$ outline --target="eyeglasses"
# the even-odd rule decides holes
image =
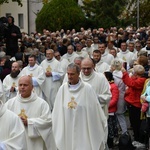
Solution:
[[[88,71],[92,69],[93,68],[81,68],[83,71],[88,70]]]
[[[61,55],[57,55],[54,57],[59,57]]]

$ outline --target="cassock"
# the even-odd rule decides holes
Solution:
[[[92,57],[93,52],[95,49],[91,46],[89,47],[85,47],[80,51],[86,51],[88,53],[89,57]]]
[[[95,65],[95,68],[96,72],[104,73],[105,71],[109,71],[110,70],[110,66],[106,63],[101,60]]]
[[[4,92],[3,84],[2,83],[0,79],[0,101],[1,99],[4,104],[6,100],[6,98]]]
[[[121,59],[125,62],[127,62],[128,67],[129,69],[129,64],[132,60],[134,56],[134,53],[133,53],[128,50],[124,51],[126,52],[120,51],[121,52],[117,53],[117,57]]]
[[[7,108],[12,111],[16,114],[19,115],[23,113],[23,115],[27,116],[28,124],[28,126],[24,128],[26,129],[26,134],[27,144],[28,150],[56,150],[56,148],[53,135],[52,132],[52,128],[51,113],[49,109],[49,107],[46,101],[37,96],[35,92],[32,92],[31,96],[28,98],[22,98],[20,94],[18,92],[17,96],[7,101],[6,104]]]
[[[20,118],[14,113],[7,109],[5,105],[4,104],[0,104],[0,150],[27,150],[26,143],[25,130]]]
[[[80,56],[74,52],[72,54],[68,54],[68,53],[65,54],[61,57],[66,59],[70,62],[68,63],[73,63],[75,58]]]
[[[61,86],[61,82],[62,82],[61,78],[62,78],[64,74],[59,61],[57,61],[54,57],[52,60],[48,60],[46,59],[41,63],[41,67],[45,70],[43,71],[46,72],[48,68],[51,73],[52,71],[52,76],[48,77],[46,77],[45,82],[43,82],[42,86],[43,92],[45,96],[45,98],[49,105],[51,110],[53,109],[53,107],[56,95],[60,86]]]
[[[86,76],[81,72],[80,76],[83,81],[89,83],[92,87],[96,93],[98,99],[104,112],[106,117],[108,117],[108,104],[110,100],[112,95],[111,94],[110,90],[110,86],[108,82],[108,81],[104,75],[105,74],[95,72],[94,70],[91,74],[92,75]]]
[[[105,135],[107,128],[107,120],[98,101],[97,97],[91,86],[87,83],[80,81],[78,84],[73,86],[68,84],[68,82],[64,83],[60,88],[57,94],[52,115],[53,128],[54,136],[57,148],[60,150],[104,150],[105,148],[105,141],[106,143]]]
[[[76,54],[80,56],[81,57],[85,58],[89,58],[89,56],[87,52],[82,50],[79,52],[80,51],[76,51]]]
[[[111,65],[111,63],[114,59],[114,56],[113,55],[108,53],[109,52],[104,51],[106,52],[103,54],[102,53],[101,60],[109,65]]]
[[[18,89],[18,82],[20,78],[20,73],[16,78],[12,78],[10,75],[10,74],[6,76],[3,81],[4,92],[5,92],[6,101],[11,98],[15,97],[17,95]],[[12,86],[15,87],[15,91],[14,92],[10,92],[10,90]]]
[[[42,67],[37,65],[36,63],[33,67],[31,67],[28,65],[27,67],[23,68],[23,70],[21,72],[21,76],[28,75],[32,77],[32,81],[33,83],[34,89],[39,97],[43,98],[42,90],[41,86],[43,83],[45,79],[45,75],[44,71]]]
[[[69,61],[67,59],[61,58],[59,62],[60,62],[60,65],[64,73],[68,72],[67,71],[67,68],[69,64]]]

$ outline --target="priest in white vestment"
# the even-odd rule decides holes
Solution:
[[[11,68],[11,73],[6,76],[3,81],[4,93],[5,93],[6,101],[11,98],[15,97],[17,95],[18,89],[18,82],[21,76],[20,73],[20,68],[21,70],[19,63],[17,62],[13,62]]]
[[[76,43],[76,54],[77,54],[81,57],[86,58],[90,57],[89,56],[87,52],[82,50],[82,44],[80,43]]]
[[[123,62],[127,62],[127,69],[129,69],[129,65],[132,60],[134,56],[134,53],[130,52],[127,48],[127,46],[126,42],[122,42],[121,45],[121,49],[119,53],[117,53],[117,57],[123,60]]]
[[[4,92],[2,81],[0,79],[0,101],[1,99],[4,104],[6,100],[6,98]]]
[[[79,56],[78,53],[77,55],[75,51],[74,53],[74,47],[71,45],[70,44],[67,48],[67,53],[62,56],[62,58],[64,58],[68,60],[70,62],[68,63],[73,63],[75,58]]]
[[[37,94],[31,90],[33,90],[32,80],[30,76],[24,76],[19,79],[19,92],[16,97],[13,98],[7,101],[6,104],[7,108],[12,111],[20,117],[25,127],[26,132],[27,146],[28,147],[27,150],[56,150],[56,148],[52,131],[52,126],[51,113],[48,105],[46,101],[37,96]]]
[[[68,65],[69,65],[69,61],[66,59],[61,57],[60,52],[58,51],[54,51],[54,55],[56,59],[60,62],[60,66],[63,70],[64,74],[66,73]]]
[[[52,111],[53,107],[56,95],[60,86],[61,86],[62,80],[61,80],[64,74],[59,61],[54,58],[54,51],[52,49],[48,49],[47,51],[46,49],[46,59],[41,63],[41,67],[42,67],[45,73],[46,77],[46,78],[42,85],[42,89],[45,97],[45,99],[48,103],[50,107],[50,108]]]
[[[6,108],[5,104],[2,103],[2,101],[0,101],[0,150],[27,150],[27,146],[25,134],[25,129],[21,120],[17,115]]]
[[[81,63],[81,72],[80,76],[83,81],[89,83],[92,87],[96,93],[97,95],[97,97],[106,116],[107,118],[108,116],[108,104],[111,98],[111,95],[110,86],[105,76],[103,75],[105,74],[95,72],[94,70],[94,66],[93,61],[89,58],[84,59]]]
[[[93,53],[93,59],[95,63],[95,71],[97,72],[104,73],[105,71],[109,71],[110,70],[110,66],[106,63],[101,60],[101,52],[98,50],[94,50]]]
[[[34,55],[30,55],[28,59],[29,65],[24,68],[23,69],[21,72],[21,76],[27,75],[32,77],[32,81],[33,83],[34,89],[39,97],[43,98],[43,95],[41,86],[45,80],[45,76],[44,71],[42,67],[36,64],[36,56]]]
[[[98,101],[97,97],[94,91],[90,85],[88,83],[82,82],[79,77],[80,72],[80,68],[76,65],[74,64],[70,64],[67,69],[68,78],[68,82],[64,83],[60,88],[57,94],[55,101],[54,108],[52,114],[53,130],[57,148],[60,150],[104,150],[105,148],[105,143],[106,141],[105,136],[107,129],[107,120]]]
[[[99,44],[99,50],[101,53],[101,60],[109,65],[111,65],[111,63],[114,58],[111,54],[108,54],[110,53],[106,51],[106,47],[104,43],[100,43],[102,44]]]
[[[92,54],[95,49],[92,47],[92,40],[91,39],[87,39],[86,42],[86,47],[85,47],[81,50],[84,51],[88,53],[89,57],[92,57]]]

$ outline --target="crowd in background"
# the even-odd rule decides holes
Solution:
[[[65,75],[67,68],[68,64],[74,62],[76,57],[92,58],[94,62],[96,72],[104,73],[110,84],[112,95],[110,106],[108,108],[109,113],[108,128],[109,126],[108,146],[112,148],[114,137],[117,137],[117,130],[118,126],[113,126],[116,122],[118,120],[122,134],[126,133],[128,129],[126,123],[124,114],[128,108],[130,122],[133,129],[135,141],[133,145],[137,146],[138,145],[143,146],[142,143],[147,144],[147,138],[146,140],[139,135],[139,131],[141,123],[141,112],[142,104],[146,102],[149,103],[150,100],[148,96],[150,92],[143,90],[145,85],[146,90],[149,86],[148,82],[149,76],[150,54],[150,27],[142,27],[136,30],[131,26],[124,29],[120,28],[112,27],[106,30],[102,28],[96,29],[84,29],[82,26],[79,32],[74,29],[65,31],[62,29],[59,31],[52,32],[46,29],[43,29],[43,33],[31,33],[30,35],[24,32],[20,33],[22,34],[18,39],[18,50],[16,50],[10,55],[7,54],[7,47],[5,42],[1,45],[0,50],[0,78],[2,82],[6,77],[12,70],[12,63],[16,61],[19,63],[20,71],[27,66],[32,55],[36,56],[36,64],[42,66],[42,62],[47,58],[46,51],[51,49],[50,53],[54,53],[54,57],[60,62],[62,69]],[[149,111],[149,107],[148,109],[142,113],[145,113]],[[115,113],[117,117],[113,118]],[[149,120],[149,113],[147,117]],[[115,88],[115,92],[113,91]],[[142,97],[142,101],[140,100]],[[150,119],[149,122],[150,125]]]

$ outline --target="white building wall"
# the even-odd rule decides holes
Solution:
[[[27,7],[27,3],[26,1],[22,1],[23,5],[22,7],[18,6],[18,3],[16,2],[12,2],[10,1],[9,3],[5,3],[2,5],[0,5],[0,15],[1,17],[4,16],[6,17],[6,13],[7,15],[8,13],[12,15],[10,16],[13,16],[15,21],[14,24],[18,26],[19,26],[18,19],[18,14],[23,14],[24,20],[23,22],[24,28],[22,29],[21,30],[22,33],[23,31],[28,33],[28,18]]]
[[[9,3],[5,3],[2,5],[0,5],[0,17],[5,16],[9,13],[10,14],[14,17],[15,21],[15,25],[19,26],[18,19],[18,14],[23,14],[24,20],[23,19],[24,24],[24,28],[20,30],[22,31],[20,32],[25,32],[31,34],[29,33],[34,32],[36,31],[35,27],[35,23],[36,15],[41,9],[43,5],[42,0],[23,0],[22,2],[23,6],[18,6],[18,4],[19,3],[10,1]]]
[[[29,29],[29,33],[37,31],[36,30],[35,22],[36,18],[36,15],[41,9],[43,5],[42,0],[29,0],[29,22],[30,28]]]

